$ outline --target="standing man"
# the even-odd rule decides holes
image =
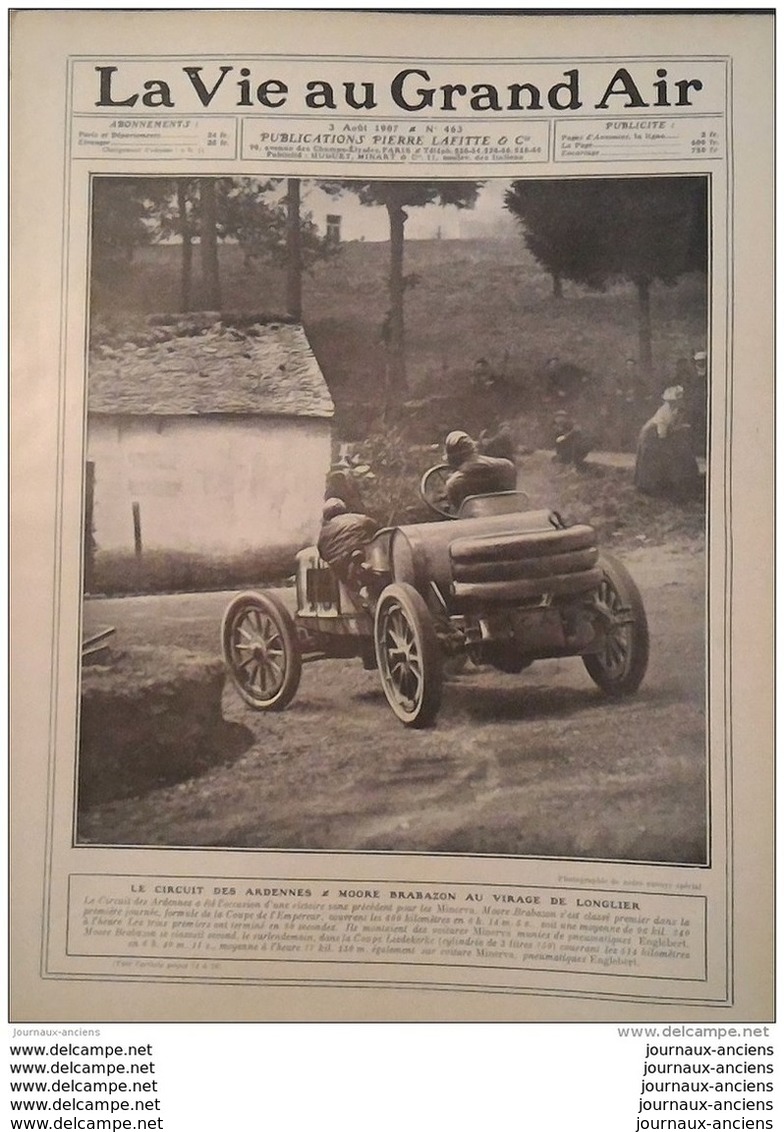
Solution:
[[[705,350],[694,351],[691,378],[686,391],[686,409],[692,428],[692,441],[695,454],[705,456],[707,449],[708,406],[708,356]]]

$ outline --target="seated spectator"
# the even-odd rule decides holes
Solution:
[[[476,442],[465,432],[457,430],[448,434],[445,443],[445,460],[453,470],[446,483],[446,496],[452,510],[456,513],[465,498],[472,496],[516,489],[516,468],[511,460],[479,454]]]
[[[590,443],[580,427],[575,422],[565,410],[558,410],[553,417],[555,460],[561,463],[579,468],[583,467],[587,456],[590,450]]]

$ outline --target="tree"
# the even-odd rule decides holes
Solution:
[[[119,269],[126,269],[132,262],[136,249],[152,242],[154,237],[154,205],[150,197],[147,179],[99,177],[93,181],[92,198],[92,246],[93,268],[98,277],[110,276]]]
[[[300,320],[302,312],[302,276],[316,261],[337,253],[335,249],[319,232],[309,213],[302,213],[300,205],[300,181],[294,177],[287,180],[285,198],[280,195],[281,181],[277,179],[262,181],[255,178],[232,178],[219,180],[216,195],[216,212],[219,238],[238,242],[244,253],[246,264],[269,263],[286,269],[288,313]]]
[[[130,265],[136,248],[156,241],[180,246],[180,309],[190,311],[194,304],[216,311],[222,306],[219,249],[220,242],[236,243],[243,250],[246,269],[265,262],[286,270],[288,312],[300,319],[302,307],[302,276],[316,261],[338,253],[340,249],[320,234],[310,214],[300,209],[299,179],[288,179],[284,196],[282,180],[235,177],[169,178],[95,178],[92,219],[93,271],[107,280]],[[195,250],[198,245],[201,267],[202,293],[197,293],[193,280]]]
[[[181,309],[186,312],[191,309],[192,283],[192,237],[191,222],[189,214],[189,182],[183,178],[178,178],[176,182],[177,209],[179,228],[181,239]]]
[[[406,388],[405,339],[405,291],[414,281],[404,275],[404,246],[407,209],[434,203],[462,208],[473,208],[482,182],[376,181],[346,181],[336,184],[337,191],[346,190],[356,193],[361,203],[370,206],[384,206],[388,213],[390,232],[390,260],[388,286],[390,306],[384,329],[385,342],[388,354],[388,388],[402,391]]]
[[[200,239],[202,274],[205,286],[205,303],[208,309],[221,310],[221,295],[218,254],[218,245],[216,183],[213,178],[199,178],[200,213]]]
[[[317,260],[337,251],[319,234],[310,214],[300,214],[298,180],[288,179],[285,199],[281,197],[281,179],[233,178],[213,178],[139,179],[148,210],[148,239],[179,243],[181,247],[180,280],[180,307],[185,311],[192,309],[194,301],[211,309],[221,309],[221,288],[218,249],[221,242],[237,243],[244,253],[246,268],[258,263],[272,263],[287,270],[287,300],[290,314],[301,318],[302,273]],[[196,240],[199,246],[202,271],[203,293],[200,298],[193,293],[193,254]]]
[[[567,279],[600,290],[614,280],[627,280],[635,286],[638,298],[638,332],[640,369],[647,380],[652,370],[651,285],[657,281],[672,286],[684,273],[707,270],[707,179],[703,177],[653,177],[515,181],[506,195],[505,205],[522,224],[526,244],[540,264],[556,279]]]
[[[288,178],[287,185],[286,207],[287,215],[286,234],[287,256],[287,302],[288,314],[300,322],[302,315],[302,241],[300,180],[296,178]]]

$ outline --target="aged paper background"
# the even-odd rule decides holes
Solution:
[[[12,154],[12,525],[12,1010],[15,1020],[447,1018],[582,1020],[707,1018],[768,1019],[772,1012],[772,591],[771,506],[773,394],[772,369],[772,23],[765,16],[501,17],[496,20],[356,14],[24,12],[13,23]],[[267,985],[176,983],[105,977],[86,966],[56,978],[47,967],[50,942],[64,939],[65,871],[183,876],[309,876],[317,872],[278,853],[275,865],[238,866],[228,851],[221,863],[196,852],[167,851],[165,861],[151,866],[148,850],[79,851],[69,862],[68,797],[74,775],[74,726],[78,665],[81,451],[61,438],[78,436],[84,414],[84,333],[87,262],[85,241],[68,243],[68,231],[86,232],[84,180],[68,178],[64,153],[67,64],[68,57],[166,54],[242,58],[249,54],[481,58],[485,57],[730,56],[730,109],[733,143],[731,226],[715,244],[731,249],[732,269],[726,307],[714,296],[714,317],[720,324],[729,309],[727,373],[714,376],[714,390],[728,389],[726,404],[714,410],[714,465],[711,471],[711,671],[728,692],[726,765],[733,809],[713,812],[715,837],[725,821],[729,883],[728,989],[722,1006],[613,1000],[593,994],[455,992],[443,989],[353,986],[350,971],[341,976],[343,986],[298,985],[298,973]],[[513,883],[520,878],[513,863],[474,862],[438,867],[440,880]],[[710,899],[707,935],[714,953],[724,935],[725,910],[719,898]],[[341,876],[341,864],[322,859],[323,875]],[[731,666],[722,655],[726,624],[731,629]],[[710,720],[715,742],[725,721]],[[370,863],[353,875],[375,876]],[[722,278],[722,263],[714,261],[714,279]]]

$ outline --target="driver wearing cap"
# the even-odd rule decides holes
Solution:
[[[476,442],[464,431],[456,430],[449,433],[445,441],[444,457],[452,472],[446,483],[446,495],[451,508],[456,512],[466,497],[516,489],[516,469],[511,460],[487,456],[480,454]]]

